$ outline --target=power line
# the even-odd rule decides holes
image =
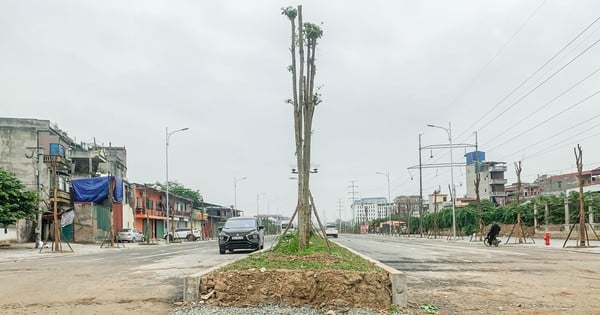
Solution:
[[[496,148],[501,146],[515,139],[536,128],[557,117],[590,99],[599,94],[600,94],[600,90],[599,90],[579,101],[563,110],[556,114],[535,125],[505,141],[498,145],[489,150],[491,151]]]
[[[488,126],[498,118],[524,99],[540,87],[547,82],[573,62],[576,60],[594,46],[600,42],[600,39],[598,39],[584,50],[548,77],[540,83],[535,87],[525,94],[512,104],[499,114],[494,117],[493,119],[482,126],[478,129],[480,130]]]
[[[548,140],[554,139],[558,136],[572,130],[577,127],[590,121],[600,117],[600,113],[596,115],[591,117],[581,122],[579,122],[554,134],[553,135],[541,140],[536,140],[536,142],[535,143],[531,145],[527,145],[527,146],[515,151],[510,154],[505,155],[505,157],[511,156],[516,153],[522,152],[526,149],[539,145],[542,143],[546,142]],[[570,138],[575,137],[579,135],[584,132],[597,127],[600,126],[600,124],[597,124],[587,129],[582,132],[575,135]]]
[[[455,105],[458,100],[463,97],[466,93],[484,72],[496,59],[504,50],[517,36],[545,3],[548,0],[543,0],[539,5],[529,16],[519,27],[513,34],[508,41],[506,41],[494,55],[478,72],[470,81],[467,85],[458,95],[451,103],[450,101],[450,106]]]
[[[598,68],[578,82],[562,92],[557,96],[534,111],[514,124],[504,130],[499,134],[504,134],[532,116],[548,106],[567,93],[600,71],[600,68]],[[490,151],[506,143],[504,142],[500,144],[493,147]]]
[[[354,180],[351,180],[351,185],[347,187],[351,189],[350,193],[349,191],[348,193],[351,194],[352,205],[351,207],[352,213],[352,219],[351,217],[352,224],[354,227],[355,219],[355,214],[354,209],[356,198],[357,193],[358,195],[358,186],[356,185]]]
[[[541,155],[560,149],[567,146],[573,145],[576,143],[572,142],[566,143],[568,144],[558,146],[558,145],[559,144],[553,145],[557,147],[551,148],[553,147],[544,149],[546,150],[539,151],[533,154],[538,156]],[[584,138],[579,139],[575,142],[579,142],[598,136],[600,136],[600,133],[596,133]],[[568,139],[563,140],[562,142],[565,142],[570,140],[575,137],[575,136]],[[526,158],[529,159],[534,156]]]
[[[511,96],[544,68],[566,49],[584,33],[596,23],[600,19],[600,15],[591,23],[581,31],[564,46],[549,59],[543,64],[532,74],[519,84],[509,93],[505,96],[498,102],[487,112],[476,121],[469,127],[465,129],[462,133],[457,136],[457,138],[461,137],[467,130],[471,130],[489,114],[507,99]]]

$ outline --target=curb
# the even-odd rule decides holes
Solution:
[[[408,306],[407,282],[406,275],[402,272],[386,265],[372,258],[362,254],[337,242],[334,242],[339,246],[344,248],[354,254],[360,257],[373,263],[379,267],[385,270],[389,275],[392,287],[391,294],[393,304],[402,307]]]
[[[391,292],[392,304],[402,307],[406,307],[408,305],[407,284],[406,275],[402,272],[388,266],[372,258],[362,254],[337,242],[334,242],[339,246],[364,259],[373,263],[387,272],[390,278],[392,288]],[[228,265],[236,261],[236,260],[223,263],[190,276],[184,278],[183,289],[183,303],[197,302],[199,298],[200,282],[201,278],[205,275]],[[262,250],[251,253],[250,255],[256,254],[272,250],[273,244],[269,248],[266,247]],[[240,257],[241,260],[244,257]]]

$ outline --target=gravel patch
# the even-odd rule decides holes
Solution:
[[[301,307],[291,307],[273,304],[271,305],[265,305],[258,307],[246,307],[242,308],[238,307],[222,307],[202,304],[200,305],[179,307],[171,311],[168,315],[228,315],[232,314],[239,315],[370,315],[393,314],[397,315],[409,313],[389,312],[381,312],[365,309],[341,309],[337,310],[323,309],[316,309],[309,306]]]

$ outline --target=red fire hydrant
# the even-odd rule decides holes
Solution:
[[[544,236],[545,244],[547,246],[551,245],[550,244],[550,233],[548,232],[546,232]]]

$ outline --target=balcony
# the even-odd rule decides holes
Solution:
[[[170,211],[170,215],[173,216],[190,217],[191,217],[191,211],[172,211],[174,210]]]
[[[506,172],[507,168],[506,166],[502,165],[497,165],[493,166],[490,166],[488,169],[489,172]]]
[[[56,192],[56,199],[57,203],[69,204],[71,200],[70,197],[70,193],[59,189],[57,189]],[[51,189],[49,193],[49,202],[54,202],[55,198],[54,193],[54,189]]]
[[[498,184],[503,185],[507,183],[507,179],[490,179],[489,182],[489,184],[493,184],[491,185]]]
[[[162,211],[149,209],[145,209],[140,207],[136,207],[136,211],[135,216],[137,218],[143,218],[150,217],[154,218],[159,217],[166,217],[165,213]]]
[[[91,150],[87,151],[81,150],[73,150],[71,153],[71,159],[83,159],[87,160],[91,159],[97,162],[102,162],[106,164],[107,160],[104,149],[99,149],[97,150]]]

